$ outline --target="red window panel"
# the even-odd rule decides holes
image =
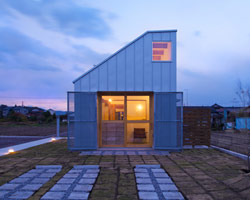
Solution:
[[[160,43],[153,43],[153,48],[168,48],[168,44],[166,43],[162,43],[158,42]]]
[[[153,60],[161,60],[161,56],[153,56]]]
[[[162,50],[153,50],[153,55],[163,55],[164,53],[164,51]]]

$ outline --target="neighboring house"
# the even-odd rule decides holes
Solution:
[[[211,108],[211,126],[212,126],[211,128],[215,130],[222,130],[224,126],[225,121],[224,116],[224,111],[223,107],[217,104],[213,104],[210,108]]]
[[[29,111],[27,108],[20,106],[16,106],[12,108],[15,113],[20,113],[24,115],[26,115],[30,112]]]
[[[31,112],[34,113],[41,113],[45,111],[44,109],[38,108],[36,107],[32,109]]]
[[[11,108],[9,107],[5,107],[4,109],[3,107],[2,113],[3,117],[7,117],[9,113]]]
[[[0,110],[2,113],[3,117],[7,117],[11,110],[12,110],[16,113],[20,113],[28,117],[32,116],[33,114],[33,116],[40,115],[44,112],[44,109],[39,108],[37,107],[21,106],[10,106],[0,105]]]
[[[29,113],[27,115],[28,118],[34,117],[37,118],[42,117],[43,113],[45,110],[37,107],[26,107],[29,109]]]
[[[233,129],[235,128],[236,124],[236,116],[239,111],[243,108],[241,107],[223,107],[217,104],[215,104],[211,106],[211,119],[212,129],[216,130]]]
[[[250,131],[250,117],[236,117],[236,129],[240,130],[241,129],[249,129]]]
[[[150,147],[156,149],[161,149],[178,150],[182,149],[182,92],[176,92],[176,30],[168,30],[166,31],[148,31],[85,73],[74,81],[74,92],[68,92],[68,112],[69,126],[68,133],[69,143],[69,148],[74,150],[81,149],[96,149],[100,147]]]
[[[55,114],[56,111],[52,109],[48,109],[47,111],[52,115]]]
[[[249,129],[250,131],[250,106],[249,106],[245,108],[243,108],[236,113],[236,129]]]

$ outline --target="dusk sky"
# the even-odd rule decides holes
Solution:
[[[66,110],[66,91],[73,91],[73,81],[86,71],[106,58],[148,30],[160,30],[177,29],[177,85],[178,91],[184,91],[184,103],[190,105],[210,105],[217,103],[226,106],[237,105],[235,92],[238,79],[242,81],[243,85],[250,86],[250,1],[246,0],[214,0],[202,1],[180,0],[170,1],[130,0],[123,1],[111,0],[32,0],[0,0],[0,104],[12,105],[16,104],[20,105],[23,100],[26,106],[31,105],[62,110]]]

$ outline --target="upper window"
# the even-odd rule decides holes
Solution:
[[[171,42],[153,42],[152,47],[153,45],[152,52],[152,60],[155,61],[171,61]]]

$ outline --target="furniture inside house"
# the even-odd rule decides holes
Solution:
[[[145,128],[134,128],[134,143],[135,141],[142,142],[143,142],[143,139],[146,139],[146,133]]]

